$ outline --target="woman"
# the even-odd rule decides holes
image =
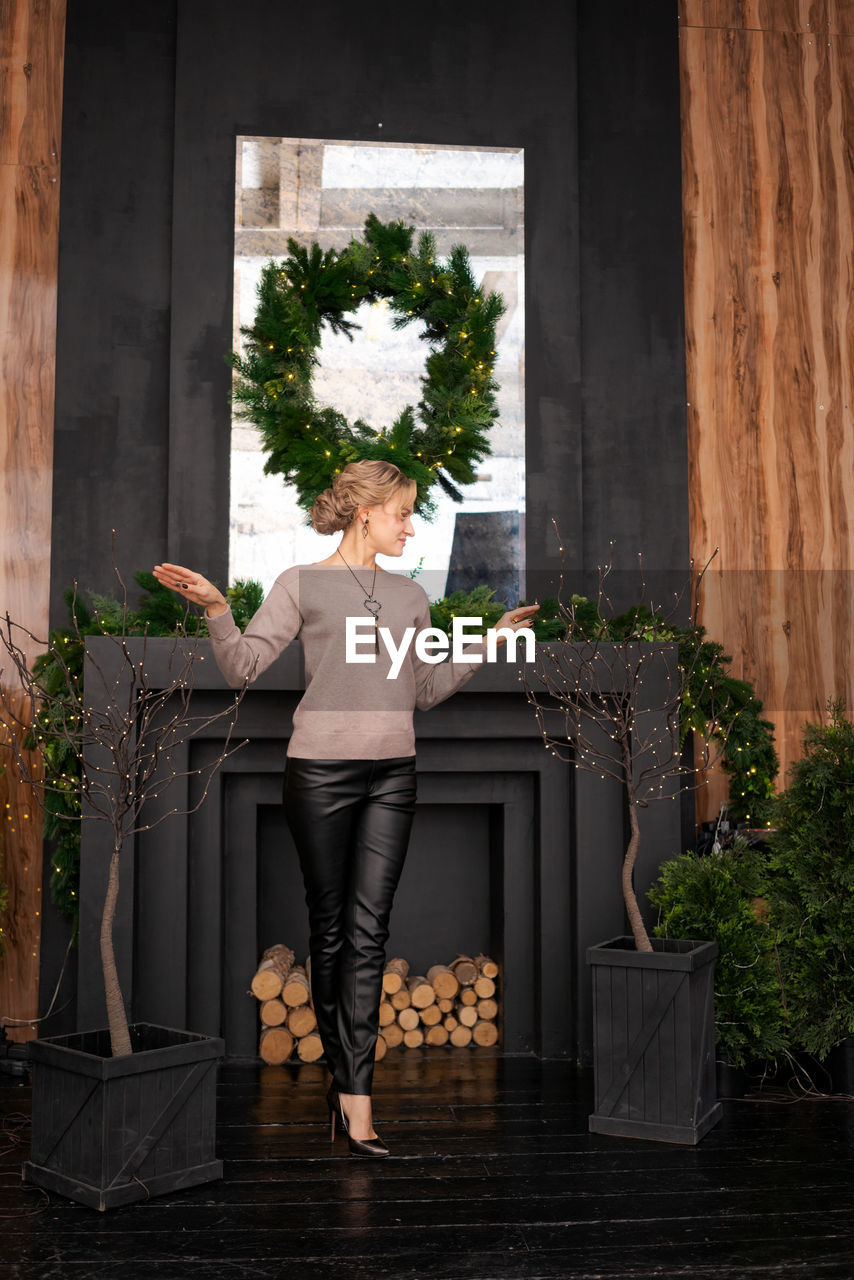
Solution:
[[[485,656],[485,638],[468,642],[473,659],[432,664],[417,656],[413,639],[430,625],[429,600],[423,588],[410,578],[378,567],[375,556],[400,556],[414,531],[410,520],[417,486],[392,464],[374,459],[348,464],[310,510],[312,525],[321,535],[344,531],[339,547],[325,560],[284,570],[242,635],[222,594],[199,573],[168,563],[154,567],[158,580],[188,600],[204,606],[216,662],[232,686],[257,677],[298,634],[304,650],[306,690],[295,711],[284,776],[284,808],[301,864],[309,913],[312,996],[332,1085],[327,1095],[333,1136],[339,1116],[353,1154],[384,1157],[389,1152],[372,1127],[371,1089],[389,914],[407,850],[416,798],[413,708],[427,709],[447,698],[479,669]],[[519,629],[539,606],[532,605],[504,613],[496,628]],[[347,662],[347,629],[353,634]]]

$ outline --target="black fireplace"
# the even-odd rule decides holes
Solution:
[[[449,700],[428,712],[416,711],[418,810],[392,917],[388,955],[405,955],[417,972],[463,951],[488,953],[502,965],[502,1051],[589,1059],[591,1046],[589,974],[584,959],[587,946],[624,931],[623,907],[618,885],[625,830],[622,795],[617,785],[576,771],[547,751],[519,681],[520,661],[488,664]],[[247,740],[214,777],[204,804],[194,813],[172,817],[153,830],[141,833],[125,850],[115,936],[121,980],[132,1019],[224,1037],[229,1058],[255,1058],[257,1050],[257,1004],[248,987],[262,951],[275,942],[286,942],[302,961],[307,949],[307,918],[297,857],[280,807],[282,776],[292,713],[304,686],[299,645],[294,643],[250,689],[241,706],[234,740]],[[100,916],[110,851],[106,828],[85,822],[81,874],[78,1030],[101,1026],[105,1019],[99,949]],[[680,851],[679,804],[667,802],[647,809],[643,858],[635,879],[642,890],[653,878],[661,861]],[[196,711],[219,709],[230,695],[204,641],[206,657],[194,696]],[[184,747],[186,768],[199,769],[221,751],[222,722]],[[147,642],[151,673],[167,661],[171,641]],[[110,640],[89,640],[103,670],[115,659]],[[200,776],[181,781],[189,809],[199,797]]]

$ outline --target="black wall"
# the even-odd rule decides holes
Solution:
[[[109,531],[117,529],[117,559],[126,575],[166,558],[190,564],[222,582],[227,577],[229,425],[227,352],[231,346],[234,142],[237,133],[525,147],[527,479],[526,551],[529,599],[554,593],[559,557],[551,521],[558,520],[575,589],[590,590],[589,573],[616,539],[618,562],[628,566],[641,546],[653,571],[678,571],[687,561],[687,469],[685,443],[678,57],[676,15],[671,0],[579,0],[522,7],[498,0],[475,11],[441,0],[432,6],[271,3],[267,0],[155,0],[128,7],[110,0],[81,0],[69,5],[63,111],[51,623],[66,621],[62,592],[76,578],[89,590],[113,590]],[[42,990],[52,989],[64,946],[62,925],[50,910],[44,925]]]
[[[61,596],[75,579],[97,591],[111,591],[116,585],[110,567],[111,529],[117,529],[117,560],[126,572],[149,567],[165,554],[168,509],[172,196],[175,60],[174,1],[157,0],[132,8],[85,2],[68,5],[63,110],[51,591],[51,625],[65,625],[69,617]]]
[[[578,126],[580,221],[579,291],[580,303],[583,566],[589,570],[607,559],[610,539],[616,541],[614,564],[624,572],[634,570],[640,550],[657,586],[658,600],[665,582],[681,583],[688,566],[688,497],[681,199],[681,136],[676,6],[660,2],[605,4],[581,0],[578,6]],[[621,579],[631,601],[635,583]]]
[[[231,347],[234,141],[237,133],[524,146],[526,156],[527,594],[545,594],[559,558],[550,519],[558,519],[570,567],[578,571],[598,564],[615,538],[619,561],[628,567],[640,547],[653,570],[680,569],[687,559],[687,468],[685,451],[678,58],[676,16],[669,1],[547,4],[522,10],[502,0],[474,17],[448,3],[408,10],[383,2],[358,9],[324,0],[307,7],[256,0],[150,0],[145,6],[119,7],[109,0],[85,0],[69,6],[63,128],[52,582],[55,624],[66,618],[61,593],[75,577],[96,590],[111,589],[110,529],[117,528],[119,564],[130,571],[169,556],[224,580],[227,566],[229,429],[227,352]]]

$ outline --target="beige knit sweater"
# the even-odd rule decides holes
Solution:
[[[283,571],[242,635],[229,611],[207,620],[216,662],[229,684],[237,688],[247,676],[255,680],[298,635],[304,652],[306,690],[293,714],[293,731],[286,753],[291,756],[319,759],[379,759],[412,755],[415,751],[413,708],[428,709],[449,697],[483,665],[483,660],[430,664],[417,657],[413,636],[396,677],[388,678],[393,661],[382,639],[375,655],[373,627],[365,626],[356,652],[374,657],[372,662],[346,663],[346,618],[372,619],[363,602],[370,589],[374,570],[354,569],[363,592],[347,567],[298,565]],[[407,627],[415,627],[416,633],[431,626],[428,598],[423,588],[412,578],[378,568],[373,596],[380,602],[379,625],[388,629],[399,648]],[[484,655],[483,644],[474,641],[465,652]]]

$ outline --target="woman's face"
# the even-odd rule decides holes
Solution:
[[[411,520],[414,491],[403,489],[382,504],[363,509],[363,514],[369,518],[368,537],[373,544],[375,554],[398,556],[402,554],[407,538],[415,535]]]

